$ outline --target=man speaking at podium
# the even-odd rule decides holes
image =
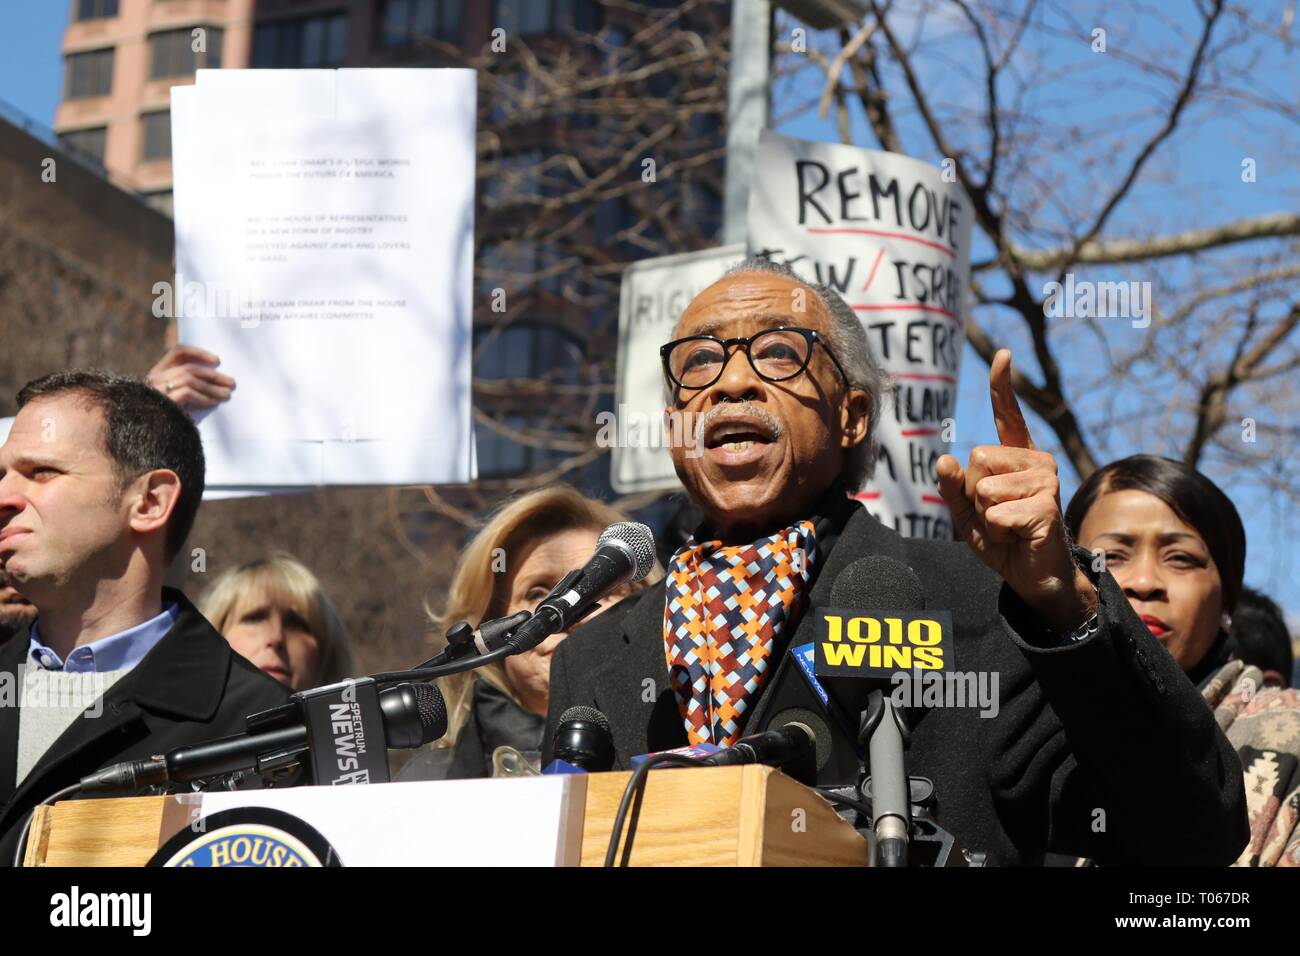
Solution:
[[[958,667],[999,676],[996,716],[981,717],[979,708],[935,708],[913,716],[907,771],[934,780],[941,824],[964,847],[987,852],[990,864],[1039,864],[1050,850],[1104,862],[1228,865],[1249,836],[1240,765],[1200,696],[1134,613],[1112,577],[1076,563],[1062,523],[1055,461],[1034,446],[1012,390],[1009,352],[998,353],[991,370],[990,389],[1000,444],[975,448],[965,469],[949,455],[939,460],[939,479],[960,543],[903,539],[845,496],[870,472],[883,382],[856,314],[834,291],[805,284],[784,266],[750,258],[700,294],[687,307],[663,356],[671,412],[702,424],[702,455],[680,440],[672,443],[676,471],[705,520],[669,564],[664,586],[627,599],[572,635],[553,656],[547,746],[566,708],[593,705],[608,717],[620,768],[633,756],[703,742],[728,746],[764,720],[764,690],[793,662],[788,648],[806,639],[809,607],[827,607],[835,578],[857,559],[881,555],[911,567],[924,587],[926,608],[952,611]],[[763,586],[779,577],[792,583],[783,589]]]
[[[236,654],[180,592],[162,588],[165,564],[177,554],[193,523],[204,487],[204,457],[197,427],[179,406],[142,382],[98,372],[56,372],[28,384],[18,394],[19,411],[0,453],[0,566],[37,610],[35,623],[0,646],[0,865],[10,864],[24,821],[34,805],[98,769],[243,731],[246,715],[284,703],[289,691]]]

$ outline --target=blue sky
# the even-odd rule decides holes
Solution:
[[[1090,221],[1105,190],[1117,182],[1136,149],[1163,121],[1172,85],[1159,83],[1140,69],[1144,59],[1176,72],[1189,62],[1198,19],[1190,2],[1179,0],[1161,6],[1162,21],[1107,4],[1078,3],[1079,10],[1097,9],[1096,18],[1069,23],[1048,4],[1041,41],[1028,34],[1021,48],[1031,65],[1022,109],[1036,117],[1032,161],[1010,188],[1016,196],[1031,183],[1049,182],[1054,195],[1030,222],[1012,229],[1019,246],[1050,249],[1072,220]],[[1192,106],[1151,160],[1130,195],[1107,223],[1101,238],[1137,238],[1217,225],[1241,218],[1300,210],[1300,174],[1290,157],[1300,154],[1300,135],[1294,118],[1213,101]],[[1151,416],[1191,397],[1186,386],[1171,379],[1115,380],[1087,389],[1070,387],[1100,362],[1099,345],[1091,331],[1062,327],[1056,351],[1070,397],[1086,427],[1108,413],[1126,424],[1093,437],[1096,455],[1102,463],[1142,451],[1181,459],[1190,431],[1187,427],[1144,426]],[[970,25],[945,16],[955,6],[933,5],[938,12],[922,26],[915,65],[923,87],[943,106],[942,129],[955,146],[982,155],[987,133],[982,62],[967,38]],[[1300,624],[1300,562],[1295,544],[1300,518],[1286,496],[1238,481],[1219,453],[1207,453],[1200,467],[1230,494],[1243,517],[1248,541],[1246,582],[1270,594]],[[1227,58],[1221,72],[1254,94],[1279,96],[1293,108],[1300,85],[1300,57],[1287,57],[1279,44],[1260,40],[1259,31],[1280,21],[1283,3],[1263,2],[1253,7],[1259,21]],[[773,113],[780,132],[808,140],[840,141],[833,115],[821,120],[815,107],[825,75],[811,69],[776,83]],[[987,389],[987,365],[967,346],[960,375],[954,453],[963,460],[973,446],[997,441]],[[1172,296],[1198,276],[1193,271],[1226,262],[1227,254],[1214,253],[1125,268],[1109,266],[1075,270],[1079,278],[1149,280]],[[900,75],[885,69],[885,81],[906,152],[936,164],[942,159],[916,114]],[[997,342],[1010,345],[1018,364],[1035,380],[1041,380],[1021,318],[986,306],[976,316]],[[1204,360],[1217,369],[1233,341],[1186,344],[1189,363]],[[1110,349],[1133,352],[1136,333],[1123,321],[1103,331]],[[1293,476],[1300,465],[1294,448],[1278,440],[1273,447],[1279,476]],[[878,148],[860,107],[850,108],[853,144]],[[1038,445],[1059,451],[1047,425],[1026,409]],[[1262,395],[1243,393],[1230,406],[1236,418],[1254,414]],[[1078,478],[1060,456],[1064,501],[1077,489]],[[976,228],[973,260],[989,257],[991,246]],[[1107,53],[1091,50],[1091,30],[1106,29]],[[1242,182],[1242,157],[1256,160],[1257,182]],[[778,16],[777,39],[789,41],[794,21]],[[1272,418],[1294,428],[1300,395],[1293,408]],[[891,17],[905,44],[917,36]],[[1232,256],[1262,249],[1257,242],[1236,247]],[[998,86],[1004,104],[1011,100],[1011,83]],[[1296,396],[1300,372],[1291,372],[1288,388]],[[814,37],[809,46],[822,49],[824,37]],[[1174,340],[1176,355],[1185,344]]]
[[[1088,210],[1092,184],[1076,171],[1081,158],[1104,183],[1109,161],[1124,156],[1157,119],[1167,97],[1125,58],[1160,51],[1174,70],[1186,63],[1189,36],[1196,26],[1190,3],[1166,4],[1167,18],[1157,23],[1145,15],[1103,13],[1096,24],[1048,17],[1046,39],[1026,51],[1044,75],[1025,104],[1028,109],[1047,104],[1044,112],[1056,122],[1083,130],[1083,140],[1037,157],[1037,176],[1057,182],[1063,199],[1032,224],[1021,244],[1050,245],[1050,236],[1078,209]],[[1194,108],[1139,182],[1138,201],[1122,206],[1103,234],[1118,237],[1209,225],[1242,217],[1300,209],[1300,174],[1293,159],[1300,151],[1295,120],[1211,103]],[[69,13],[67,0],[0,0],[0,98],[46,127],[51,124],[63,84],[59,46]],[[1273,595],[1294,619],[1300,616],[1300,569],[1295,542],[1300,523],[1285,496],[1235,484],[1211,457],[1203,468],[1231,492],[1246,522],[1249,545],[1247,581]],[[917,60],[924,84],[940,92],[953,114],[955,139],[975,128],[971,141],[977,144],[983,99],[971,65],[978,65],[962,45],[963,26],[935,17],[924,25],[927,55]],[[983,362],[967,347],[959,389],[957,454],[962,458],[974,444],[995,440]],[[1261,94],[1300,90],[1300,57],[1285,58],[1279,45],[1243,46],[1245,83]],[[1184,434],[1157,430],[1137,438],[1122,430],[1097,450],[1103,461],[1144,450],[1179,457]],[[902,95],[902,84],[893,83],[900,95],[895,105],[909,153],[932,162],[939,160]],[[806,139],[838,140],[833,121],[819,119],[811,107],[779,129]],[[1036,377],[1024,337],[1014,317],[992,315],[985,319]],[[817,84],[806,80],[776,86],[776,115],[817,96]],[[1091,362],[1095,343],[1085,337],[1065,337],[1060,354],[1064,365]],[[1160,381],[1142,395],[1120,395],[1119,413],[1135,419],[1144,413],[1142,403],[1159,402]],[[1107,395],[1074,395],[1086,417],[1117,398]],[[1175,285],[1188,276],[1192,263],[1170,261],[1160,277]],[[1111,54],[1098,56],[1089,46],[1090,28],[1105,27]],[[1241,159],[1248,154],[1259,163],[1258,183],[1242,184],[1239,173]],[[853,110],[854,143],[875,146],[860,110]],[[1254,8],[1265,27],[1279,16],[1282,3],[1262,2]],[[1297,463],[1294,449],[1282,448],[1279,474],[1294,474]],[[1051,445],[1047,426],[1031,419],[1031,427],[1042,446]],[[1062,468],[1067,499],[1078,482],[1067,468]],[[988,253],[976,245],[975,259]],[[778,33],[790,24],[778,20]]]
[[[63,33],[67,25],[70,7],[67,0],[2,0],[0,7],[0,98],[18,109],[28,117],[47,127],[51,126],[62,88],[62,65],[59,50]]]

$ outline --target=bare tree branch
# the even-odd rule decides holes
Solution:
[[[1058,271],[1058,281],[1063,281],[1065,269],[1077,260],[1080,249],[1099,234],[1112,214],[1127,195],[1147,162],[1165,140],[1173,133],[1186,107],[1191,101],[1214,27],[1223,10],[1223,0],[1210,0],[1211,10],[1206,16],[1202,32],[1181,86],[1174,100],[1165,123],[1142,147],[1132,162],[1128,171],[1089,227],[1076,238]]]
[[[1074,247],[1040,251],[1024,249],[1014,244],[1010,245],[1010,254],[1020,267],[1029,271],[1047,271],[1061,269],[1076,264],[1113,264],[1144,261],[1199,252],[1239,243],[1265,239],[1300,235],[1300,214],[1281,213],[1273,215],[1240,220],[1218,227],[1190,230],[1168,236],[1129,240],[1093,241]],[[1000,264],[997,260],[986,260],[972,264],[972,272],[985,271]]]
[[[1190,465],[1196,466],[1209,439],[1226,421],[1228,396],[1234,388],[1254,377],[1260,364],[1300,323],[1300,305],[1293,305],[1288,315],[1278,323],[1249,350],[1245,349],[1246,337],[1239,343],[1238,354],[1226,369],[1206,382],[1201,393],[1196,424],[1183,459]],[[1257,317],[1252,313],[1252,321]]]

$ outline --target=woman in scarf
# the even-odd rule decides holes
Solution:
[[[1210,479],[1178,461],[1140,454],[1098,468],[1081,486],[1066,509],[1065,522],[1074,539],[1104,562],[1143,621],[1202,693],[1242,762],[1251,824],[1251,838],[1235,865],[1300,867],[1300,691],[1267,685],[1260,669],[1237,658],[1231,636],[1231,617],[1242,591],[1246,549],[1245,534],[1238,512],[1226,495]]]

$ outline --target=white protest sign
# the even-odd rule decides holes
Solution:
[[[659,348],[668,341],[684,309],[698,293],[721,277],[729,267],[744,259],[745,246],[736,245],[639,261],[624,269],[620,295],[619,342],[614,413],[603,413],[598,420],[597,442],[611,448],[611,483],[619,494],[656,490],[672,490],[680,487],[668,450],[668,431],[664,425],[665,393]]]
[[[936,463],[953,439],[953,426],[969,284],[971,205],[960,186],[944,181],[938,168],[906,156],[845,145],[805,142],[763,130],[748,212],[748,250],[788,265],[806,280],[834,287],[855,311],[866,329],[873,355],[895,382],[895,399],[886,409],[877,436],[882,450],[875,475],[856,495],[872,514],[905,536],[951,538],[951,520],[938,488]]]
[[[177,278],[162,311],[179,319],[181,341],[213,351],[237,384],[233,396],[200,421],[210,486],[219,488],[392,484],[463,483],[475,477],[470,382],[476,74],[462,69],[200,70],[195,86],[173,89],[172,118]]]

